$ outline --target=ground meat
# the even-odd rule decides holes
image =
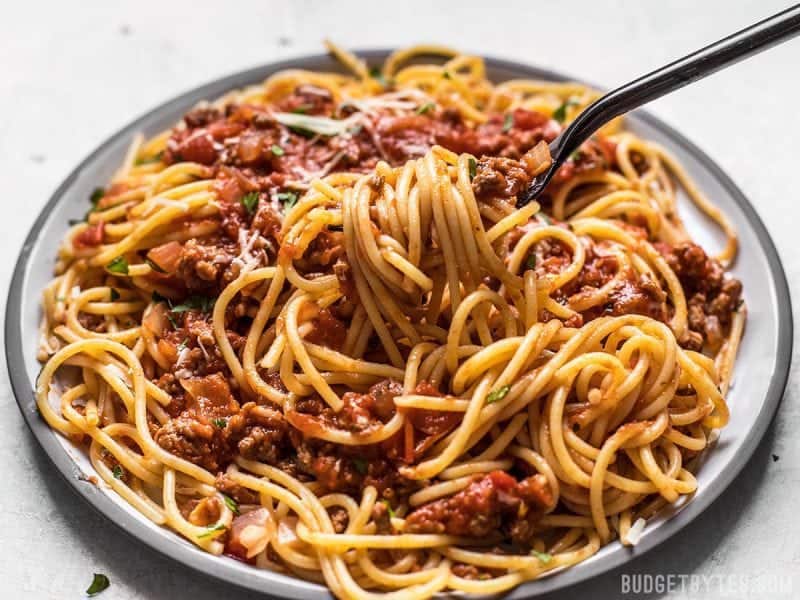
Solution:
[[[256,492],[240,485],[234,482],[225,474],[219,474],[215,481],[215,487],[221,492],[231,498],[239,504],[259,504],[259,494]]]
[[[320,310],[318,315],[312,321],[312,329],[306,334],[304,339],[309,342],[337,350],[341,348],[347,333],[346,325],[332,314],[328,308]]]
[[[278,107],[279,111],[303,114],[308,114],[320,116],[332,116],[334,109],[334,100],[330,91],[322,87],[309,84],[304,84],[299,86],[289,95],[279,102]]]
[[[267,406],[260,406],[250,401],[244,405],[239,413],[230,419],[228,426],[228,435],[236,444],[236,448],[239,454],[248,459],[275,465],[283,458],[291,447],[289,441],[288,434],[289,426],[280,410]]]
[[[391,524],[389,508],[385,502],[378,502],[373,506],[372,513],[372,520],[376,526],[376,534],[380,534],[387,535],[393,533],[393,528]]]
[[[519,159],[490,156],[483,156],[477,164],[475,176],[472,183],[473,189],[477,198],[485,201],[500,198],[512,198],[517,196],[528,187],[535,176],[549,163],[543,162],[539,151],[531,149]]]
[[[349,516],[347,510],[339,506],[338,506],[327,509],[335,532],[338,533],[344,533],[349,523]]]
[[[372,386],[367,394],[360,394],[353,392],[346,392],[342,398],[345,405],[337,416],[342,427],[357,430],[365,430],[373,427],[377,420],[383,424],[393,417],[396,411],[393,399],[403,393],[403,386],[398,382],[386,379]]]
[[[481,478],[477,478],[465,489],[450,497],[434,501],[415,509],[406,519],[405,531],[411,533],[434,533],[473,537],[484,537],[502,529],[515,537],[515,541],[523,542],[525,536],[531,535],[533,523],[542,515],[542,510],[552,503],[553,499],[544,475],[534,475],[520,482],[504,472],[494,471]]]
[[[233,260],[239,253],[235,244],[221,239],[200,241],[194,238],[187,241],[183,246],[179,260],[176,274],[189,292],[200,292],[218,295],[230,279],[230,267]]]
[[[742,289],[741,282],[726,273],[719,262],[708,256],[699,245],[689,242],[672,247],[659,243],[658,248],[679,279],[687,299],[689,328],[692,333],[686,340],[680,340],[683,345],[697,351],[706,343],[712,349],[718,348],[725,336],[733,315],[741,301]]]

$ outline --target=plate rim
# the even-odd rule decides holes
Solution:
[[[32,253],[49,213],[83,170],[120,139],[134,133],[146,121],[158,114],[204,98],[218,88],[235,89],[264,78],[265,74],[288,68],[300,68],[329,60],[329,55],[324,53],[305,54],[267,62],[204,83],[156,105],[109,136],[80,162],[59,185],[42,208],[27,234],[15,264],[8,291],[5,322],[5,351],[10,384],[18,407],[27,426],[50,461],[72,490],[108,521],[129,536],[161,555],[207,577],[258,593],[289,598],[314,598],[331,597],[329,590],[288,575],[262,571],[206,553],[188,544],[176,534],[145,522],[141,516],[130,513],[94,485],[88,485],[76,477],[77,465],[58,440],[54,431],[25,403],[35,386],[26,373],[22,339],[21,299],[25,273]],[[680,511],[672,515],[630,552],[614,552],[588,564],[578,565],[547,578],[522,584],[509,593],[508,598],[525,598],[568,587],[621,566],[665,542],[701,514],[727,489],[749,460],[772,422],[783,397],[789,377],[793,347],[793,318],[790,292],[784,268],[776,247],[767,229],[754,207],[728,174],[693,142],[671,126],[646,111],[636,110],[636,118],[666,135],[710,173],[731,197],[743,214],[764,251],[773,283],[777,308],[777,357],[765,397],[757,416],[731,460],[731,465],[712,481],[702,496],[692,498]],[[554,81],[586,82],[561,72],[518,61],[480,54],[487,66]],[[392,48],[354,50],[355,54],[371,63],[378,62],[392,52]],[[267,581],[275,587],[267,590],[263,586]]]

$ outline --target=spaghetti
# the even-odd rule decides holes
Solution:
[[[726,395],[745,318],[740,284],[723,271],[737,252],[735,231],[665,150],[611,123],[571,156],[537,203],[516,209],[516,196],[550,161],[547,144],[597,94],[579,85],[520,80],[491,84],[481,60],[432,45],[397,52],[376,72],[340,48],[330,47],[352,75],[288,71],[191,111],[177,127],[146,141],[138,138],[109,186],[95,193],[87,218],[71,227],[59,252],[55,277],[45,290],[37,399],[39,411],[54,429],[84,445],[101,480],[151,521],[167,526],[205,550],[322,583],[340,598],[398,597],[423,599],[445,589],[490,595],[582,561],[613,540],[635,544],[647,519],[696,491],[696,459],[728,419]],[[728,243],[716,259],[691,242],[676,211],[678,188],[724,230]],[[445,58],[436,64],[418,62],[431,53]]]

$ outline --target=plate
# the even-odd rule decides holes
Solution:
[[[68,227],[67,219],[83,217],[91,190],[111,177],[122,160],[133,134],[143,132],[147,137],[173,125],[199,100],[217,98],[229,90],[258,82],[281,69],[342,70],[328,55],[316,55],[264,65],[209,83],[169,101],[129,124],[90,154],[57,189],[35,222],[21,250],[11,284],[6,319],[6,351],[11,382],[20,409],[33,434],[71,487],[110,521],[156,551],[202,573],[244,588],[286,598],[330,598],[325,587],[288,576],[258,569],[224,557],[216,557],[202,551],[173,532],[153,524],[109,490],[86,482],[82,476],[94,471],[82,452],[48,427],[36,411],[33,390],[40,365],[36,360],[40,292],[51,277],[57,248]],[[785,275],[773,242],[758,215],[730,178],[705,154],[684,137],[648,113],[638,111],[628,117],[626,127],[642,137],[660,143],[675,155],[706,194],[719,206],[738,229],[741,251],[732,272],[743,282],[749,316],[729,397],[732,418],[712,450],[706,454],[697,476],[698,490],[694,497],[652,519],[636,548],[626,548],[617,542],[609,544],[586,562],[540,580],[524,584],[509,593],[509,598],[528,598],[568,586],[616,567],[659,545],[693,520],[726,489],[755,450],[779,404],[788,377],[792,346],[792,321],[790,297]],[[576,80],[553,72],[508,61],[486,58],[488,76],[495,81],[517,78],[537,78],[557,81]],[[712,224],[683,197],[680,208],[689,231],[710,252],[720,247],[721,237]],[[371,64],[379,64],[390,52],[379,50],[357,53]]]

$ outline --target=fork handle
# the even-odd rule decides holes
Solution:
[[[612,119],[764,50],[784,41],[800,33],[800,3],[720,40],[607,93],[584,109],[572,123],[549,145],[553,161],[550,167],[533,181],[529,188],[519,197],[518,206],[523,206],[538,196],[564,161],[585,141],[601,127]]]

